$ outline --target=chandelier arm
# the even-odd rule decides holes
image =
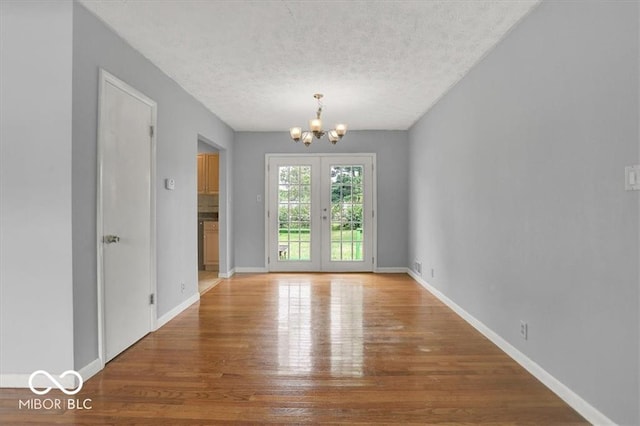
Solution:
[[[310,120],[310,123],[315,122],[310,125],[310,129],[303,131],[302,128],[295,128],[299,130],[295,134],[296,135],[300,135],[295,139],[293,131],[290,131],[291,136],[294,141],[302,140],[306,146],[309,146],[314,135],[319,141],[324,135],[333,144],[334,144],[343,137],[346,132],[346,126],[342,124],[338,125],[331,129],[326,131],[322,129],[321,115],[323,110],[324,105],[322,104],[321,100],[324,95],[317,93],[313,97],[317,100],[318,106],[316,113],[316,120]],[[312,128],[316,128],[318,130],[312,130]]]

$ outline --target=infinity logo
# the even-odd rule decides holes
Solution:
[[[30,388],[32,392],[38,395],[43,395],[48,393],[53,387],[48,387],[43,390],[38,390],[33,386],[33,382],[34,378],[38,375],[43,375],[49,379],[57,388],[67,395],[74,395],[78,393],[82,388],[83,384],[83,380],[80,374],[73,370],[68,370],[62,373],[58,378],[62,379],[68,375],[71,375],[76,377],[79,383],[78,387],[74,390],[69,391],[50,374],[46,371],[42,370],[37,370],[30,375],[28,383]]]

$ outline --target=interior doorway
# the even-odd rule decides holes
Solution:
[[[198,260],[198,286],[200,294],[203,294],[219,282],[218,276],[220,269],[220,229],[219,225],[220,199],[220,154],[219,150],[198,139],[197,172],[197,186]]]

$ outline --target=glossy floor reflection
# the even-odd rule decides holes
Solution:
[[[19,411],[18,400],[31,397],[29,390],[0,389],[0,424],[58,423],[77,424],[160,424],[332,423],[393,424],[470,423],[586,424],[582,418],[523,369],[406,275],[344,274],[265,274],[236,276],[222,282],[202,296],[201,301],[109,363],[103,371],[87,382],[78,397],[92,399],[92,410]]]
[[[277,282],[278,296],[278,373],[284,375],[294,375],[324,368],[323,363],[329,362],[331,377],[339,377],[343,376],[356,377],[362,376],[363,368],[363,285],[358,280],[339,278],[330,279],[329,285],[316,285],[310,280],[282,279]]]

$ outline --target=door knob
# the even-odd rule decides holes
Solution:
[[[120,241],[120,237],[115,235],[105,235],[103,239],[104,243],[108,244],[113,243],[117,243]]]

